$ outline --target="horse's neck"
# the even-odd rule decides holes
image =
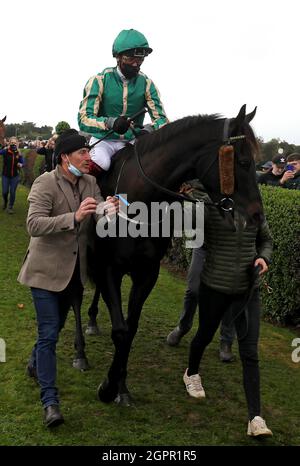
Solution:
[[[195,137],[190,136],[190,131],[187,131],[185,137],[179,136],[158,147],[150,152],[146,152],[140,157],[142,166],[146,174],[152,179],[167,188],[173,189],[178,186],[189,177],[189,174],[194,171],[195,164],[195,160],[197,156],[196,143]]]
[[[177,190],[183,181],[185,181],[194,175],[198,149],[205,146],[208,132],[205,127],[201,130],[196,126],[176,135],[171,139],[148,151],[146,146],[142,153],[139,154],[141,165],[146,175],[158,184],[172,190]],[[153,200],[154,197],[158,197],[158,190],[147,180],[143,176],[138,166],[136,158],[132,148],[128,148],[131,152],[130,157],[128,151],[123,150],[123,154],[119,155],[106,177],[99,181],[103,183],[103,193],[106,195],[116,192],[121,193],[128,193],[128,200]],[[139,144],[137,143],[136,149],[139,153]]]

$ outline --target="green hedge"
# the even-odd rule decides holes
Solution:
[[[295,324],[300,323],[300,191],[290,190],[268,186],[262,186],[261,189],[267,221],[270,227],[274,244],[274,250],[270,267],[269,272],[263,277],[261,286],[263,315],[268,320],[284,324]],[[181,271],[187,271],[189,264],[192,250],[184,248],[185,238],[177,238],[172,240],[172,246],[168,252],[166,262]],[[270,294],[267,289],[272,290]]]
[[[272,288],[272,293],[268,294],[266,286],[262,285],[262,295],[264,315],[268,319],[282,323],[300,323],[300,203],[300,191],[273,187],[269,186],[262,186],[261,190],[263,198],[266,217],[270,227],[274,244],[274,250],[270,269],[264,281]]]

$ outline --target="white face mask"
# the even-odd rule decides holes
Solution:
[[[70,172],[71,173],[77,177],[79,177],[83,176],[83,173],[76,167],[70,163],[68,156],[67,155],[68,165],[68,169]]]

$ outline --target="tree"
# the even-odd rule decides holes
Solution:
[[[258,138],[257,141],[260,149],[261,155],[260,159],[263,162],[270,160],[277,154],[282,153],[285,157],[294,152],[300,152],[300,146],[294,145],[295,144],[290,144],[286,141],[282,141],[278,138],[274,138],[267,142],[264,142],[262,138]],[[282,151],[278,152],[279,149],[282,149]]]
[[[56,125],[55,130],[55,132],[59,135],[63,133],[65,130],[70,129],[70,125],[65,121],[61,121]]]
[[[37,127],[35,123],[31,122],[24,121],[21,123],[15,123],[9,124],[5,126],[6,132],[6,137],[10,137],[15,136],[21,139],[33,140],[38,138],[41,139],[50,139],[53,129],[51,126],[47,126],[45,125],[41,127]]]

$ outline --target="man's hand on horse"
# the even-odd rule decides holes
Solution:
[[[120,202],[119,198],[112,196],[108,196],[104,204],[105,211],[108,216],[112,216],[117,214],[119,212],[120,208]]]
[[[180,187],[179,192],[180,194],[184,194],[187,195],[192,193],[194,188],[188,183],[183,183]]]
[[[97,209],[97,214],[104,215],[111,217],[115,216],[119,211],[120,209],[120,200],[116,197],[112,196],[108,196],[105,201],[98,204]]]

